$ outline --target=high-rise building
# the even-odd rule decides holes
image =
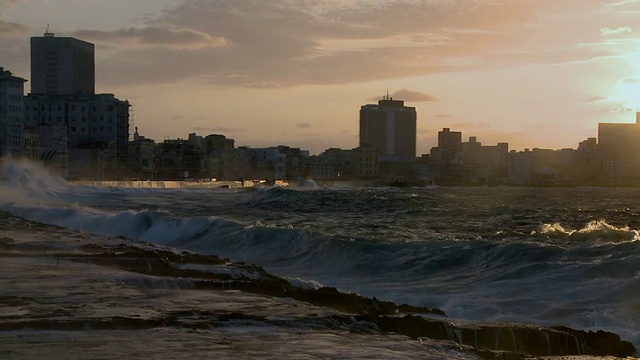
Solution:
[[[604,182],[609,185],[637,185],[640,181],[640,113],[636,113],[636,123],[598,123],[598,131],[597,148],[602,160],[602,178]]]
[[[415,107],[410,107],[404,106],[404,101],[400,100],[395,100],[386,96],[376,104],[369,104],[362,106],[360,112],[359,135],[359,146],[373,148],[378,157],[409,158],[414,158],[416,154],[416,143],[417,137],[416,133],[417,117]]]
[[[598,123],[598,148],[605,154],[619,158],[626,158],[636,160],[640,160],[640,113],[636,113],[636,123]]]
[[[27,80],[15,76],[9,71],[4,70],[4,68],[0,67],[0,156],[9,155],[16,156],[20,156],[24,141],[23,134],[24,130],[23,119],[23,110],[24,84]]]
[[[72,95],[81,94],[90,95],[95,93],[95,73],[94,44],[70,37],[55,37],[53,33],[46,32],[43,37],[31,37],[31,93],[35,94],[58,95]]]

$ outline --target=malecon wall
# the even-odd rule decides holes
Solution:
[[[122,181],[75,181],[73,184],[84,186],[106,187],[121,188],[141,188],[164,189],[178,189],[182,188],[199,189],[236,188],[247,188],[257,186],[267,185],[267,182],[257,181],[213,181],[209,182],[187,181],[139,181],[141,180],[129,181],[124,180]],[[283,186],[289,186],[288,182],[282,181],[276,181],[276,184],[270,184],[268,185]]]

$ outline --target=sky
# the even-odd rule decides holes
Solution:
[[[358,147],[358,119],[360,106],[380,100],[386,93],[418,111],[417,155],[428,153],[437,143],[437,132],[445,127],[462,132],[465,142],[472,135],[486,146],[508,141],[510,149],[541,148],[576,148],[580,141],[597,136],[598,122],[634,123],[640,102],[640,0],[0,0],[0,66],[29,81],[29,37],[42,35],[48,29],[57,36],[70,36],[96,44],[96,92],[113,94],[132,103],[133,122],[141,135],[160,141],[169,138],[187,138],[189,133],[224,135],[235,140],[236,146],[265,147],[283,144],[310,150],[313,155],[333,147],[348,149]]]

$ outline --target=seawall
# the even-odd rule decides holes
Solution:
[[[140,188],[163,189],[207,189],[230,188],[249,188],[257,186],[266,186],[270,185],[281,186],[288,186],[288,183],[283,181],[276,181],[275,184],[271,183],[267,185],[265,181],[244,180],[246,181],[153,181],[135,180],[128,181],[124,180],[122,181],[74,181],[73,184],[83,186],[122,188]]]

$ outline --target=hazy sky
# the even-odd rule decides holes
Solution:
[[[96,90],[131,101],[140,133],[155,140],[219,133],[236,140],[236,146],[271,146],[283,144],[305,148],[316,154],[329,147],[352,148],[358,146],[358,114],[361,105],[375,102],[386,92],[418,110],[418,153],[427,153],[435,143],[436,132],[444,127],[463,132],[463,137],[475,136],[485,145],[508,141],[512,149],[577,147],[577,142],[596,135],[598,122],[633,122],[640,103],[640,0],[214,0],[0,0],[0,65],[29,80],[29,37],[42,35],[48,24],[55,35],[76,37],[96,44]]]

